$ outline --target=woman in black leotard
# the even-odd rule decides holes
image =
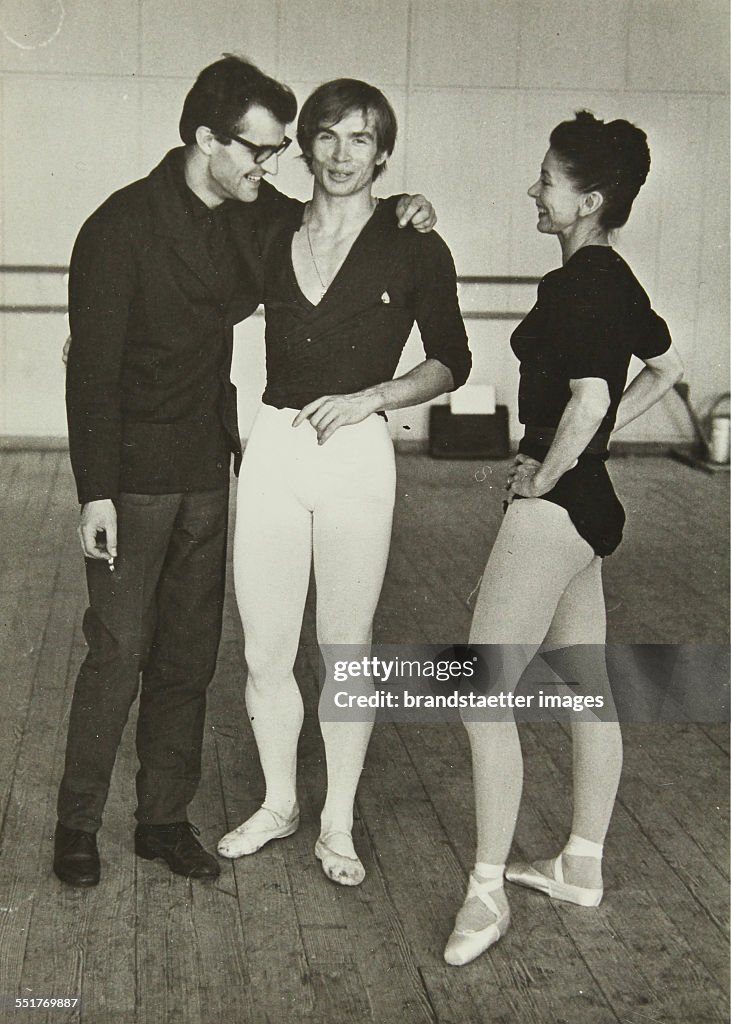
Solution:
[[[619,545],[625,516],[606,469],[609,434],[652,406],[682,374],[666,324],[650,307],[649,299],[623,259],[610,246],[610,231],[624,225],[650,165],[645,133],[624,120],[604,124],[585,111],[554,129],[538,180],[528,191],[538,207],[538,231],[559,237],[563,265],[540,281],[537,303],[512,335],[512,346],[520,362],[519,416],[526,430],[508,478],[508,509],[486,567],[472,625],[470,643],[500,645],[499,688],[511,692],[538,648],[562,651],[573,681],[603,697],[605,718],[612,705],[603,652],[606,622],[601,579],[601,560]],[[509,925],[509,908],[503,888],[503,874],[514,831],[522,788],[522,754],[512,711],[499,721],[465,720],[472,750],[477,822],[477,854],[466,897],[444,954],[449,964],[468,963],[500,938]],[[618,721],[581,720],[572,719],[574,798],[571,836],[557,858],[508,866],[507,879],[581,905],[596,906],[602,898],[601,856],[621,771],[622,745]],[[625,391],[630,356],[638,356],[646,365]]]

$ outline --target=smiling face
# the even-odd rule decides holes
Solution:
[[[219,200],[234,199],[245,202],[253,202],[258,196],[260,182],[264,174],[276,174],[278,169],[278,156],[274,155],[257,165],[251,152],[245,147],[234,141],[226,143],[212,140],[207,167],[207,186]],[[256,146],[266,146],[279,147],[284,137],[284,125],[278,121],[269,110],[260,106],[251,106],[237,127],[235,134]]]
[[[561,161],[553,149],[549,149],[543,161],[539,178],[528,190],[528,195],[535,200],[538,211],[537,231],[549,234],[564,234],[571,231],[581,216],[582,201],[586,195],[578,190]]]
[[[350,196],[371,188],[375,169],[385,161],[387,154],[378,152],[374,115],[369,112],[365,114],[359,110],[353,110],[334,125],[319,127],[312,142],[311,169],[318,187],[330,196]]]

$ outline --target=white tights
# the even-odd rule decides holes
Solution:
[[[317,588],[317,635],[319,644],[353,644],[368,647],[389,550],[395,487],[395,468],[392,443],[384,419],[376,414],[358,424],[341,428],[322,446],[318,446],[316,432],[307,422],[291,428],[297,410],[261,406],[247,445],[238,485],[234,557],[234,581],[244,632],[248,677],[245,697],[266,783],[266,806],[288,817],[296,802],[296,749],[303,719],[303,703],[293,672],[312,564]],[[352,830],[354,798],[373,725],[372,720],[355,722],[321,722],[327,764],[328,792],[322,815],[322,833]]]
[[[470,643],[505,645],[499,690],[514,691],[523,671],[541,645],[544,649],[591,645],[577,661],[592,693],[603,693],[606,708],[613,706],[602,649],[606,632],[606,618],[601,579],[601,560],[576,530],[564,509],[543,499],[517,499],[509,506],[488,561],[474,613]],[[517,727],[511,715],[500,722],[465,720],[472,751],[477,823],[477,862],[504,864],[512,842],[522,790],[523,763]],[[572,721],[574,803],[571,833],[599,844],[604,842],[620,778],[622,759],[621,733],[617,721]]]

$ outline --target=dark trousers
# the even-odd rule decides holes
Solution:
[[[119,554],[112,573],[105,561],[87,559],[86,570],[90,604],[83,622],[89,652],[78,674],[70,712],[65,768],[58,799],[58,819],[68,827],[94,832],[100,827],[115,758],[132,703],[141,690],[136,741],[140,767],[137,776],[137,819],[144,824],[163,824],[185,820],[199,781],[207,686],[213,676],[221,630],[225,574],[228,498],[228,488],[200,493],[155,495],[121,494],[117,502]]]

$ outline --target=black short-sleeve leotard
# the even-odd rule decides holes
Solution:
[[[451,370],[456,388],[465,382],[472,362],[458,301],[455,269],[448,247],[436,233],[420,234],[409,227],[398,229],[394,199],[382,200],[354,242],[348,256],[319,304],[313,305],[300,291],[292,265],[291,252],[292,236],[301,226],[301,209],[271,237],[264,253],[264,289],[267,384],[261,401],[276,407],[300,408],[323,395],[352,393],[391,380],[413,324],[417,323],[426,357],[437,359]]]
[[[542,461],[549,444],[529,439],[537,431],[556,428],[571,396],[570,380],[592,377],[606,379],[611,402],[598,432],[610,432],[614,426],[617,408],[624,389],[631,355],[646,359],[662,355],[672,343],[666,323],[652,309],[647,295],[624,260],[609,246],[588,245],[579,249],[562,267],[547,274],[539,284],[536,304],[512,334],[511,345],[520,362],[519,419],[527,428],[518,450]],[[552,490],[542,497],[565,508],[579,534],[602,556],[612,553],[620,542],[625,519],[624,510],[615,493],[605,464],[609,454],[584,453],[580,455],[576,466],[564,474]]]

